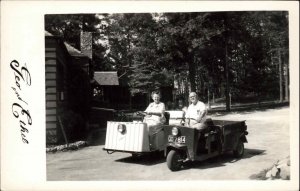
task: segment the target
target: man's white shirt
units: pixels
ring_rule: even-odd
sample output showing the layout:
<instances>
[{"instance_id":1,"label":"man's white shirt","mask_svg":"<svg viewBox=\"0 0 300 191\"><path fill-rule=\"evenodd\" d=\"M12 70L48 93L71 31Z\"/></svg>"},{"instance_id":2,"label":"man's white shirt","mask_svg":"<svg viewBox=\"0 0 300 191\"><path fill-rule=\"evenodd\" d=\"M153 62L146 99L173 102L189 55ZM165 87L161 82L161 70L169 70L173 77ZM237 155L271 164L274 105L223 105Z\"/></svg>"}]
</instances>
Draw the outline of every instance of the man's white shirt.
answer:
<instances>
[{"instance_id":1,"label":"man's white shirt","mask_svg":"<svg viewBox=\"0 0 300 191\"><path fill-rule=\"evenodd\" d=\"M195 104L190 104L187 110L187 112L185 116L187 118L198 119L201 114L201 113L206 112L206 107L204 103L200 101L199 101L194 105ZM204 122L206 119L206 115L202 118L201 122Z\"/></svg>"}]
</instances>

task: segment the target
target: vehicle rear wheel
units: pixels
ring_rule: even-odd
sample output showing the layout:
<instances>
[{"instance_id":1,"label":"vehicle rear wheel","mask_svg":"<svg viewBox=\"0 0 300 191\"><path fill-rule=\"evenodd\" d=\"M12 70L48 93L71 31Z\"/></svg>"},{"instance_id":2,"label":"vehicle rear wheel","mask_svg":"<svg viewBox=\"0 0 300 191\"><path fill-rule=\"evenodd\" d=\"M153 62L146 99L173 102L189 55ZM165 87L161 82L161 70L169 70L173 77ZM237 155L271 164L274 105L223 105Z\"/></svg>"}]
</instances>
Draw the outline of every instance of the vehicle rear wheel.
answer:
<instances>
[{"instance_id":1,"label":"vehicle rear wheel","mask_svg":"<svg viewBox=\"0 0 300 191\"><path fill-rule=\"evenodd\" d=\"M240 140L237 145L236 149L234 150L233 151L234 156L237 158L241 158L243 156L244 152L244 143Z\"/></svg>"},{"instance_id":2,"label":"vehicle rear wheel","mask_svg":"<svg viewBox=\"0 0 300 191\"><path fill-rule=\"evenodd\" d=\"M176 171L180 170L180 169L182 165L182 159L183 159L179 152L174 150L172 150L168 153L167 158L167 164L168 168L172 171Z\"/></svg>"}]
</instances>

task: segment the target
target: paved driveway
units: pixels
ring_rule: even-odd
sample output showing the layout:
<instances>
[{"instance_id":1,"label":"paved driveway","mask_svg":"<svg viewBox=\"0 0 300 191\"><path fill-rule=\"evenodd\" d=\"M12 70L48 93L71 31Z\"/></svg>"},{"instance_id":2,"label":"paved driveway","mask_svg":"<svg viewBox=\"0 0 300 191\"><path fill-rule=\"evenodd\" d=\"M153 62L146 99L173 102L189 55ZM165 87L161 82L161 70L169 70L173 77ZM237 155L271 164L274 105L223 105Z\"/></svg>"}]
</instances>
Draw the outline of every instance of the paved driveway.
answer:
<instances>
[{"instance_id":1,"label":"paved driveway","mask_svg":"<svg viewBox=\"0 0 300 191\"><path fill-rule=\"evenodd\" d=\"M122 153L114 153L110 155L101 149L105 146L104 145L94 146L90 146L77 151L73 151L47 154L47 180L247 180L252 174L256 174L261 171L271 166L276 160L284 158L290 155L289 120L289 107L285 107L278 109L271 109L263 111L239 112L221 116L217 115L211 116L213 119L236 120L246 120L249 134L247 137L249 143L245 143L245 154L242 159L237 160L229 153L219 157L202 162L194 162L187 165L185 169L177 172L171 172L167 167L164 156L146 156L139 158L132 158L130 154Z\"/></svg>"}]
</instances>

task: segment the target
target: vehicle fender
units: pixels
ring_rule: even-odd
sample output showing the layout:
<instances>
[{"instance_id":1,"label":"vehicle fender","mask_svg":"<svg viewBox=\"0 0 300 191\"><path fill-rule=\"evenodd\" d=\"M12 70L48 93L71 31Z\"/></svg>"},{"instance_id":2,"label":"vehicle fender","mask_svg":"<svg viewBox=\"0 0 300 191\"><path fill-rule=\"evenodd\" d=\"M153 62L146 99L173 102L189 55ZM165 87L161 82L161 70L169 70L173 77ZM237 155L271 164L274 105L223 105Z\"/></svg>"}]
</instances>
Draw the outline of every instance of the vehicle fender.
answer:
<instances>
[{"instance_id":1,"label":"vehicle fender","mask_svg":"<svg viewBox=\"0 0 300 191\"><path fill-rule=\"evenodd\" d=\"M245 134L243 134L240 136L240 140L245 143L248 143L247 139Z\"/></svg>"},{"instance_id":2,"label":"vehicle fender","mask_svg":"<svg viewBox=\"0 0 300 191\"><path fill-rule=\"evenodd\" d=\"M178 150L179 152L186 153L188 154L188 150L186 145L177 145L171 144L173 145L167 145L164 152L164 155L167 156L170 151L173 150Z\"/></svg>"}]
</instances>

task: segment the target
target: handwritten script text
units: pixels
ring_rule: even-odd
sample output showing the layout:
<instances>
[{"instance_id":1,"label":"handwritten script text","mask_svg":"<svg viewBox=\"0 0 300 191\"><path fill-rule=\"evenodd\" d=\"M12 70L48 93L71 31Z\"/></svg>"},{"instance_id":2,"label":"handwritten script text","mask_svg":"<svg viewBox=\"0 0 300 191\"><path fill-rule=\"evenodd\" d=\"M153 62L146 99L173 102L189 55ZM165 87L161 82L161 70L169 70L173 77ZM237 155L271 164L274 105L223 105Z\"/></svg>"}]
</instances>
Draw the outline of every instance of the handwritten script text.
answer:
<instances>
[{"instance_id":1,"label":"handwritten script text","mask_svg":"<svg viewBox=\"0 0 300 191\"><path fill-rule=\"evenodd\" d=\"M14 117L18 120L18 124L20 127L21 138L23 143L25 144L29 144L28 136L29 130L29 126L33 125L32 124L32 118L29 111L28 106L28 102L25 101L22 96L22 90L27 86L31 86L31 76L29 71L25 63L24 66L20 66L19 62L17 60L13 60L12 62L11 60L10 66L13 71L14 77L14 82L15 82L13 87L11 87L15 94L17 98L17 99L12 105L12 113Z\"/></svg>"}]
</instances>

